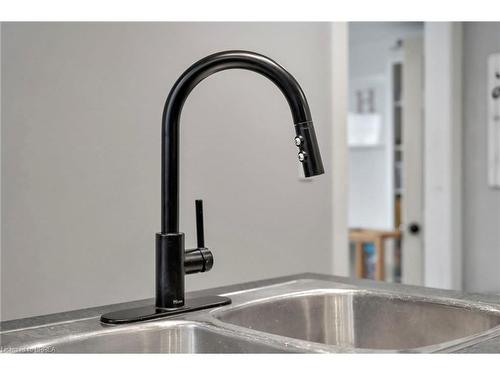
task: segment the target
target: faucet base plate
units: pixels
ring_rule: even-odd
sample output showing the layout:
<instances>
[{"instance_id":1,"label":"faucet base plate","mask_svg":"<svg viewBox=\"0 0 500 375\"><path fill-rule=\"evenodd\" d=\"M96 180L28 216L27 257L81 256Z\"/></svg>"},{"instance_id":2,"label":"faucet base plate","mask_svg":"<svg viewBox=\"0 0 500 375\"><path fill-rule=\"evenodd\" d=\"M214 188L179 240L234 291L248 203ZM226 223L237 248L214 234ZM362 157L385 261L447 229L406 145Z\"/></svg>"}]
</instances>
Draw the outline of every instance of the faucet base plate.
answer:
<instances>
[{"instance_id":1,"label":"faucet base plate","mask_svg":"<svg viewBox=\"0 0 500 375\"><path fill-rule=\"evenodd\" d=\"M154 319L163 318L184 313L231 304L231 299L226 297L218 296L205 296L186 300L185 306L170 309L158 308L152 305L148 306L112 312L102 315L100 319L102 323L111 324L122 324L145 321Z\"/></svg>"}]
</instances>

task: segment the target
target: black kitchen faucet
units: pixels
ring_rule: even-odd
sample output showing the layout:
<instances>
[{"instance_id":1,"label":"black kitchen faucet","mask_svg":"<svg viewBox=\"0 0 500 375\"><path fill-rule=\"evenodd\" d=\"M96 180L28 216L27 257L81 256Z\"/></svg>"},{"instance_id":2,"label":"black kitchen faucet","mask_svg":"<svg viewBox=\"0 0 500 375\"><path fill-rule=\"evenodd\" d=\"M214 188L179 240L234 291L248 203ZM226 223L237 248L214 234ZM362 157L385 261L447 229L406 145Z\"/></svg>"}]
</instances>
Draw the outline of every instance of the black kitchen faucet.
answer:
<instances>
[{"instance_id":1,"label":"black kitchen faucet","mask_svg":"<svg viewBox=\"0 0 500 375\"><path fill-rule=\"evenodd\" d=\"M103 315L100 320L105 323L115 324L142 321L231 303L230 298L218 296L200 297L185 301L184 279L185 274L205 272L211 269L213 264L213 254L205 247L203 229L203 209L201 200L196 200L197 236L197 248L185 251L184 234L179 231L179 175L180 117L183 105L193 88L204 79L216 72L229 69L244 69L259 73L271 80L281 91L285 97L291 110L296 134L294 141L299 150L298 159L302 163L305 178L323 174L324 170L309 108L305 95L294 77L281 66L267 57L253 52L234 50L216 53L199 60L183 73L176 82L168 95L164 108L162 121L161 220L161 232L156 234L156 300L155 305L113 312Z\"/></svg>"}]
</instances>

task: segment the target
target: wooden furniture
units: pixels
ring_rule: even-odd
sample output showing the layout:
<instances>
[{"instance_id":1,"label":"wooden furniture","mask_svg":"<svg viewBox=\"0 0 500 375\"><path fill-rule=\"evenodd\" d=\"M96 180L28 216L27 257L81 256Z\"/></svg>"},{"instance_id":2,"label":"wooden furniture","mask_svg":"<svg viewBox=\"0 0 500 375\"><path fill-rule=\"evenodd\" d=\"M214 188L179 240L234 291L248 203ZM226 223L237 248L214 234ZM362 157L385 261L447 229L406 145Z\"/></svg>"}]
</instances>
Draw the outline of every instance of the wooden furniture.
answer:
<instances>
[{"instance_id":1,"label":"wooden furniture","mask_svg":"<svg viewBox=\"0 0 500 375\"><path fill-rule=\"evenodd\" d=\"M375 256L376 260L375 271L375 280L379 280L383 281L385 278L385 266L384 262L385 258L385 240L389 238L399 239L401 237L399 230L386 231L382 230L364 229L351 229L349 233L349 240L355 244L355 267L356 277L363 278L365 274L365 269L363 247L363 243L373 243L375 248Z\"/></svg>"}]
</instances>

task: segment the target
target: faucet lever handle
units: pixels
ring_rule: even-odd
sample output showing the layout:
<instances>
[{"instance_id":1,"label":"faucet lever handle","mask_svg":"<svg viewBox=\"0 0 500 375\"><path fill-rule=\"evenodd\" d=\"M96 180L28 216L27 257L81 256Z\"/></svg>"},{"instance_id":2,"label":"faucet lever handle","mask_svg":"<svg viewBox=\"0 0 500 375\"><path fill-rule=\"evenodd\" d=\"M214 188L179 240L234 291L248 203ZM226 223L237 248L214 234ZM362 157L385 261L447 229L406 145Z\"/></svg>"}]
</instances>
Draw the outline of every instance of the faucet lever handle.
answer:
<instances>
[{"instance_id":1,"label":"faucet lever handle","mask_svg":"<svg viewBox=\"0 0 500 375\"><path fill-rule=\"evenodd\" d=\"M213 266L213 256L210 250L205 247L204 238L204 230L203 207L203 200L195 200L196 216L197 247L198 248L187 250L186 249L184 263L185 273L190 274L209 271Z\"/></svg>"},{"instance_id":2,"label":"faucet lever handle","mask_svg":"<svg viewBox=\"0 0 500 375\"><path fill-rule=\"evenodd\" d=\"M196 223L197 241L197 245L198 249L205 248L204 233L204 228L203 207L203 200L199 199L195 201L196 215Z\"/></svg>"}]
</instances>

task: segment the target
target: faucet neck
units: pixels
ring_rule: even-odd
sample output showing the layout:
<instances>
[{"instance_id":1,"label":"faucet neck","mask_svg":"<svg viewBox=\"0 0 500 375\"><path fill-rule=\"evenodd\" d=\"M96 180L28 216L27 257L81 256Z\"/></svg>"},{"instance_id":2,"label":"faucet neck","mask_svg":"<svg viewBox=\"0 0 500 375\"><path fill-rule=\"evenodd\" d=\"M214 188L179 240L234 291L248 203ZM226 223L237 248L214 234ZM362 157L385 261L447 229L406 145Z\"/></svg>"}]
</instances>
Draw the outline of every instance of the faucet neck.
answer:
<instances>
[{"instance_id":1,"label":"faucet neck","mask_svg":"<svg viewBox=\"0 0 500 375\"><path fill-rule=\"evenodd\" d=\"M247 51L226 51L210 55L195 63L182 74L172 88L165 103L162 120L162 211L161 232L165 234L170 233L179 233L179 154L180 136L179 127L181 111L184 103L190 93L199 82L216 72L229 69L242 69L254 71L266 77L276 84L284 95L290 107L294 123L301 126L296 126L297 136L309 137L309 123L313 138L313 152L318 149L312 125L312 119L306 98L301 88L293 76L277 63L265 56ZM317 171L308 175L323 173L323 167L319 156L319 165L315 166ZM307 177L306 165L303 166ZM313 156L312 161L317 159ZM301 134L304 130L306 134Z\"/></svg>"}]
</instances>

